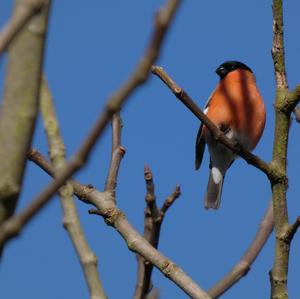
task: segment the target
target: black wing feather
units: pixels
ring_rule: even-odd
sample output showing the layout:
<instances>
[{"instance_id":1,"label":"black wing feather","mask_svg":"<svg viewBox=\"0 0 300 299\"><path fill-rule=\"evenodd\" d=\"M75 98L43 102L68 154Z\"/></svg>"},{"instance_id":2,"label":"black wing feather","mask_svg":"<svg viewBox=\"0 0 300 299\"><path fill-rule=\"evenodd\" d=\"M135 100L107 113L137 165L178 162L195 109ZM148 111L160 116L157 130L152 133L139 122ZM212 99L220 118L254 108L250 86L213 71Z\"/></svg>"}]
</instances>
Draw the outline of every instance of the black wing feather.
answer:
<instances>
[{"instance_id":1,"label":"black wing feather","mask_svg":"<svg viewBox=\"0 0 300 299\"><path fill-rule=\"evenodd\" d=\"M199 128L196 140L195 153L195 166L196 170L200 168L203 158L203 156L205 148L205 142L204 137L202 133L203 124L201 122L200 128Z\"/></svg>"},{"instance_id":2,"label":"black wing feather","mask_svg":"<svg viewBox=\"0 0 300 299\"><path fill-rule=\"evenodd\" d=\"M205 140L203 134L203 124L201 123L200 127L197 134L195 150L195 168L197 171L200 167L202 162L205 149ZM209 105L213 92L208 99L204 107L204 110L209 107Z\"/></svg>"}]
</instances>

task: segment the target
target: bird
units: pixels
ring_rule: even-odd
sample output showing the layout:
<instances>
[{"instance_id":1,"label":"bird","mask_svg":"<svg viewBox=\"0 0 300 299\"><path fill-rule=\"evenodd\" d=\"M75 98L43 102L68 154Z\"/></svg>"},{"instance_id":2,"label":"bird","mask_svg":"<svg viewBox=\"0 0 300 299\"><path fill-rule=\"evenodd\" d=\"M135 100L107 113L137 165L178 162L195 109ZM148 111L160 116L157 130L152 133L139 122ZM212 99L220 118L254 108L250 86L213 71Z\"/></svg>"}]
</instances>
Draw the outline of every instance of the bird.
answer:
<instances>
[{"instance_id":1,"label":"bird","mask_svg":"<svg viewBox=\"0 0 300 299\"><path fill-rule=\"evenodd\" d=\"M224 61L215 71L220 78L219 82L209 98L205 106L203 111L206 115L228 138L237 142L247 150L251 151L255 148L261 137L265 126L266 119L265 104L256 84L256 79L252 70L244 63L237 61ZM205 125L201 123L196 139L195 160L195 169L199 169L202 162L205 146L207 143L210 156L210 173L204 203L205 209L218 209L220 205L223 184L226 172L237 157L236 154L215 139Z\"/></svg>"}]
</instances>

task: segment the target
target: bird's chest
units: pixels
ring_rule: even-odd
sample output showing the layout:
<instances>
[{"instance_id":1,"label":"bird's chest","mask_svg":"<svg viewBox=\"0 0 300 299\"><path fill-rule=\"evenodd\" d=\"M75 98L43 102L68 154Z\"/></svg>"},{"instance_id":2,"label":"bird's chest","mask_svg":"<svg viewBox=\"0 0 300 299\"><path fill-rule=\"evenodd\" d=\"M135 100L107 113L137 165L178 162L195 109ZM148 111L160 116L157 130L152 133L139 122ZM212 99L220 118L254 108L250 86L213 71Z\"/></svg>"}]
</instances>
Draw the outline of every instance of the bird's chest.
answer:
<instances>
[{"instance_id":1,"label":"bird's chest","mask_svg":"<svg viewBox=\"0 0 300 299\"><path fill-rule=\"evenodd\" d=\"M238 82L229 89L221 88L215 92L211 99L209 106L206 112L207 115L210 119L229 139L233 139L244 145L246 148L250 149L254 146L251 141L252 131L256 129L255 120L257 110L256 89L251 90L251 86L246 90L243 86L242 82ZM208 133L206 137L208 143L211 141Z\"/></svg>"}]
</instances>

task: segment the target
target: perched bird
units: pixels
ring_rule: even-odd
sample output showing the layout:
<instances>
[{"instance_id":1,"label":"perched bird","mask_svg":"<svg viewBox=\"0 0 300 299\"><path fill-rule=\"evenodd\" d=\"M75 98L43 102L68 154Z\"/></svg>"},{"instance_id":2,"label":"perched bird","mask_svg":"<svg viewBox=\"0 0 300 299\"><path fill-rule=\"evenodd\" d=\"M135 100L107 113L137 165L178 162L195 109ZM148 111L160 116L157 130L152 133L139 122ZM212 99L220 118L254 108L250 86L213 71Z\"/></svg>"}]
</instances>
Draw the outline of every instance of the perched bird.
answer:
<instances>
[{"instance_id":1,"label":"perched bird","mask_svg":"<svg viewBox=\"0 0 300 299\"><path fill-rule=\"evenodd\" d=\"M257 88L254 74L248 66L238 61L226 61L217 68L216 73L220 76L220 81L208 100L203 113L230 139L236 140L240 144L247 150L252 151L258 143L264 129L266 116L264 102ZM233 152L213 138L210 132L205 125L201 124L197 135L196 144L196 159L195 163L196 169L200 168L205 148L206 143L210 154L210 173L205 200L205 208L219 209L223 183L226 172L233 162L236 156Z\"/></svg>"}]
</instances>

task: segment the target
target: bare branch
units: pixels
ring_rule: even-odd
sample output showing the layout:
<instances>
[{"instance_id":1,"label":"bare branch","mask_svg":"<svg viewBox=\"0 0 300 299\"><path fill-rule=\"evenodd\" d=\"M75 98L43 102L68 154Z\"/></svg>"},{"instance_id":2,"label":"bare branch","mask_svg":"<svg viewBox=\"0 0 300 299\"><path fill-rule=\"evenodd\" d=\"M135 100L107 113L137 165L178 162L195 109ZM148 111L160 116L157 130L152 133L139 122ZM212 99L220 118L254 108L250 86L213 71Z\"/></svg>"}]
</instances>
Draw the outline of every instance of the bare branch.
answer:
<instances>
[{"instance_id":1,"label":"bare branch","mask_svg":"<svg viewBox=\"0 0 300 299\"><path fill-rule=\"evenodd\" d=\"M275 135L273 149L272 165L285 176L287 168L287 155L288 139L290 124L291 114L299 101L300 97L300 86L298 85L294 91L289 91L286 73L285 62L283 16L283 5L282 0L273 0L273 38L272 55L273 59L276 83L275 118ZM288 271L290 244L298 225L297 223L291 226L289 224L286 200L286 191L288 186L287 181L271 182L272 190L275 230L276 241L275 246L275 255L273 267L270 272L271 292L271 298L275 299L279 298L284 299L288 298L287 282L288 278Z\"/></svg>"},{"instance_id":2,"label":"bare branch","mask_svg":"<svg viewBox=\"0 0 300 299\"><path fill-rule=\"evenodd\" d=\"M70 181L74 189L75 193L83 202L91 204L95 207L98 212L93 214L101 215L105 219L106 224L115 228L122 237L130 250L138 254L155 266L159 270L169 279L181 288L190 298L197 299L210 299L211 297L206 294L185 272L151 245L135 230L127 220L124 213L115 205L115 201L110 192L100 192L96 190L91 186L85 186L75 181ZM30 159L38 165L42 162L42 167L48 174L53 174L53 167L36 151L31 151ZM16 224L9 222L13 225Z\"/></svg>"},{"instance_id":3,"label":"bare branch","mask_svg":"<svg viewBox=\"0 0 300 299\"><path fill-rule=\"evenodd\" d=\"M144 229L144 238L157 250L160 236L161 227L165 214L170 206L171 206L180 195L180 187L176 186L175 190L166 200L163 205L161 209L158 208L156 202L156 198L154 190L154 186L153 175L151 170L149 166L145 165L144 170L144 176L146 184L146 195L145 200L147 206L145 210ZM141 256L137 254L138 268L137 279L135 292L134 299L144 299L148 296L149 292L152 288L151 278L153 266L150 262L146 260Z\"/></svg>"},{"instance_id":4,"label":"bare branch","mask_svg":"<svg viewBox=\"0 0 300 299\"><path fill-rule=\"evenodd\" d=\"M119 112L118 112L112 116L112 153L120 147L121 143L121 130L123 126L123 123Z\"/></svg>"},{"instance_id":5,"label":"bare branch","mask_svg":"<svg viewBox=\"0 0 300 299\"><path fill-rule=\"evenodd\" d=\"M272 201L270 201L268 208L261 222L258 230L254 239L243 256L240 260L226 276L219 281L216 285L209 289L208 294L213 298L218 298L235 284L243 277L247 274L251 266L262 249L272 232L274 226L273 211Z\"/></svg>"},{"instance_id":6,"label":"bare branch","mask_svg":"<svg viewBox=\"0 0 300 299\"><path fill-rule=\"evenodd\" d=\"M284 55L285 57L284 48L283 28L282 5L282 0L273 0L273 30L274 34L273 37L272 54L274 65L276 84L278 89L287 89L288 85L286 75L285 62Z\"/></svg>"},{"instance_id":7,"label":"bare branch","mask_svg":"<svg viewBox=\"0 0 300 299\"><path fill-rule=\"evenodd\" d=\"M157 66L152 66L152 73L158 76L170 89L179 100L196 116L199 120L205 124L212 134L214 138L226 146L249 163L264 172L268 176L271 181L286 180L286 177L280 173L275 171L273 167L255 155L245 149L239 144L236 141L228 139L222 131L217 128L201 110L185 91L178 85L173 80L162 68Z\"/></svg>"},{"instance_id":8,"label":"bare branch","mask_svg":"<svg viewBox=\"0 0 300 299\"><path fill-rule=\"evenodd\" d=\"M292 224L290 225L286 231L286 236L285 234L284 239L287 241L285 242L291 243L292 240L298 229L300 225L300 217L297 217L296 221Z\"/></svg>"},{"instance_id":9,"label":"bare branch","mask_svg":"<svg viewBox=\"0 0 300 299\"><path fill-rule=\"evenodd\" d=\"M148 165L145 165L144 168L144 176L146 184L146 195L145 200L147 205L148 211L149 216L151 217L153 222L155 222L159 214L159 210L157 207L156 202L156 198L154 190L154 186L153 175L151 170Z\"/></svg>"},{"instance_id":10,"label":"bare branch","mask_svg":"<svg viewBox=\"0 0 300 299\"><path fill-rule=\"evenodd\" d=\"M181 194L180 185L177 185L175 188L175 189L171 195L166 199L160 211L162 215L166 215L165 214L170 207Z\"/></svg>"},{"instance_id":11,"label":"bare branch","mask_svg":"<svg viewBox=\"0 0 300 299\"><path fill-rule=\"evenodd\" d=\"M8 63L5 82L3 99L1 103L0 118L0 170L1 174L0 181L0 225L9 217L13 214L17 203L22 184L26 160L26 154L30 146L35 126L36 117L38 112L39 93L41 74L41 70L43 63L44 47L47 28L48 16L50 1L43 1L44 5L42 10L32 18L28 25L20 32L11 45L8 55ZM18 12L24 5L22 0L16 0L15 12ZM0 248L4 245L1 243Z\"/></svg>"},{"instance_id":12,"label":"bare branch","mask_svg":"<svg viewBox=\"0 0 300 299\"><path fill-rule=\"evenodd\" d=\"M112 192L114 196L117 183L117 178L121 160L125 154L125 148L121 146L121 138L122 120L119 112L118 112L113 115L112 120L112 152L110 165L108 175L105 186L105 191L107 191Z\"/></svg>"},{"instance_id":13,"label":"bare branch","mask_svg":"<svg viewBox=\"0 0 300 299\"><path fill-rule=\"evenodd\" d=\"M144 177L146 185L146 197L145 195L146 206L144 214L144 237L153 247L157 249L158 242L159 238L158 237L160 228L160 224L155 221L159 214L159 210L156 204L156 198L154 190L154 185L152 172L148 165L144 165ZM151 280L153 265L146 260L141 256L137 254L137 266L138 264L137 278L134 299L145 299L147 295L153 287Z\"/></svg>"},{"instance_id":14,"label":"bare branch","mask_svg":"<svg viewBox=\"0 0 300 299\"><path fill-rule=\"evenodd\" d=\"M106 297L100 279L97 267L97 258L96 256L89 246L81 226L76 206L73 197L73 188L70 183L66 183L59 191L62 206L64 215L63 224L69 235L82 267L89 291L91 299L106 299ZM40 109L42 113L45 128L48 140L50 157L56 173L58 173L65 164L65 146L59 131L59 126L57 118L51 93L48 87L47 81L43 78L41 88Z\"/></svg>"},{"instance_id":15,"label":"bare branch","mask_svg":"<svg viewBox=\"0 0 300 299\"><path fill-rule=\"evenodd\" d=\"M46 0L23 0L19 1L15 8L12 16L8 22L0 32L0 54L6 50L14 38L21 29L25 26L32 16L39 12L43 6L49 1Z\"/></svg>"},{"instance_id":16,"label":"bare branch","mask_svg":"<svg viewBox=\"0 0 300 299\"><path fill-rule=\"evenodd\" d=\"M63 168L53 182L52 182L18 215L12 218L0 228L0 245L15 237L36 214L38 211L48 203L50 199L65 182L77 171L84 165L88 158L90 153L99 137L103 134L104 130L114 114L119 111L131 94L142 84L148 79L152 64L155 62L159 55L163 40L178 7L181 2L180 0L168 0L167 4L159 11L156 17L155 27L148 47L145 53L129 80L113 95L109 98L106 104L106 108L101 114L96 123L79 149L68 164Z\"/></svg>"}]
</instances>

